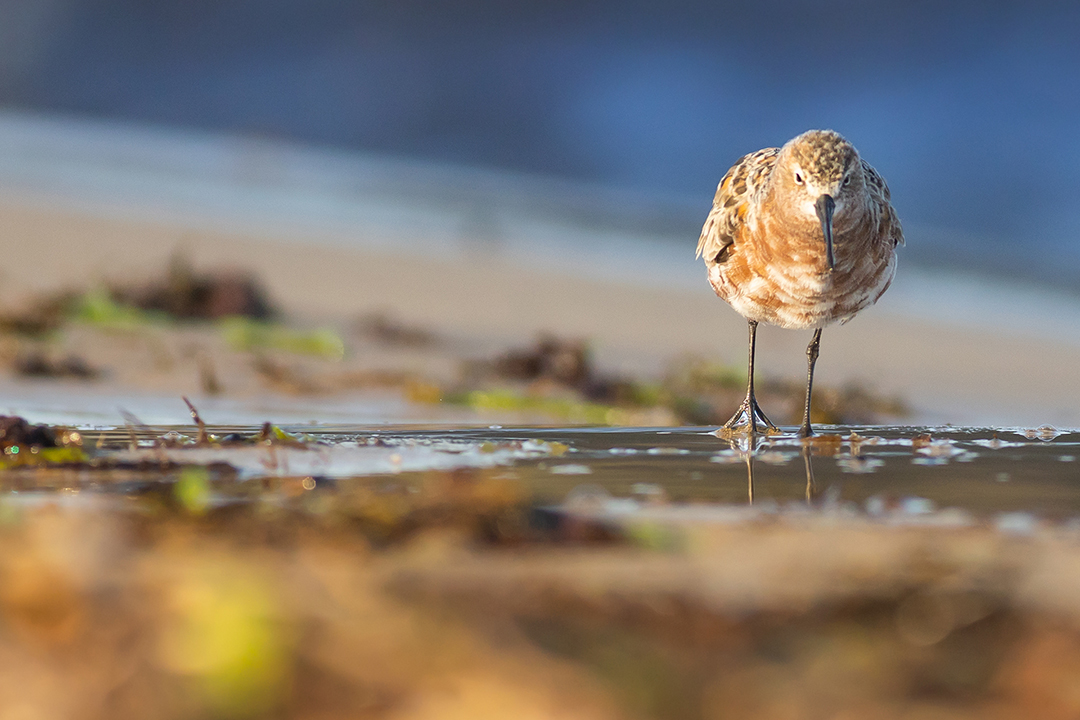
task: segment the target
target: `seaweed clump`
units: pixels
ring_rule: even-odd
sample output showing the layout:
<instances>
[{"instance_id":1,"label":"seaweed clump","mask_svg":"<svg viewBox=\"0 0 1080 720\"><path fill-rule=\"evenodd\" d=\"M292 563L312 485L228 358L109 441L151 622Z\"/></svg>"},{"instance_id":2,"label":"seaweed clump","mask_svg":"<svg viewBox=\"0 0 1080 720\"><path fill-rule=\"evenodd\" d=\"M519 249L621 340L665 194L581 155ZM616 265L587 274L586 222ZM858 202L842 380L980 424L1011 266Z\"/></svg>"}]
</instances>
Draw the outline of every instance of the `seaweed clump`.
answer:
<instances>
[{"instance_id":1,"label":"seaweed clump","mask_svg":"<svg viewBox=\"0 0 1080 720\"><path fill-rule=\"evenodd\" d=\"M0 416L0 449L6 451L15 447L25 447L52 448L57 447L57 441L56 432L48 426L39 424L33 425L23 418L18 416Z\"/></svg>"},{"instance_id":2,"label":"seaweed clump","mask_svg":"<svg viewBox=\"0 0 1080 720\"><path fill-rule=\"evenodd\" d=\"M543 335L531 346L509 350L492 359L468 365L459 388L438 397L479 410L533 413L577 423L619 425L716 425L727 421L745 395L746 372L695 358L682 358L671 364L663 378L653 381L602 373L596 368L586 341ZM863 387L852 385L840 388L820 387L815 390L814 422L822 424L876 423L906 415L908 410L900 400L881 396ZM771 414L784 423L797 423L801 417L804 387L801 383L764 378L758 381L758 396L771 407Z\"/></svg>"},{"instance_id":3,"label":"seaweed clump","mask_svg":"<svg viewBox=\"0 0 1080 720\"><path fill-rule=\"evenodd\" d=\"M82 448L82 436L76 431L64 428L54 428L44 425L33 425L20 416L0 416L0 469L30 465L35 466L51 464L81 464L87 462L87 457Z\"/></svg>"},{"instance_id":4,"label":"seaweed clump","mask_svg":"<svg viewBox=\"0 0 1080 720\"><path fill-rule=\"evenodd\" d=\"M154 280L141 287L114 287L109 291L114 300L150 312L159 312L178 320L214 320L227 317L240 316L258 320L272 320L280 314L263 287L252 275L243 272L224 270L212 273L198 273L182 255L176 255L172 260L164 276Z\"/></svg>"}]
</instances>

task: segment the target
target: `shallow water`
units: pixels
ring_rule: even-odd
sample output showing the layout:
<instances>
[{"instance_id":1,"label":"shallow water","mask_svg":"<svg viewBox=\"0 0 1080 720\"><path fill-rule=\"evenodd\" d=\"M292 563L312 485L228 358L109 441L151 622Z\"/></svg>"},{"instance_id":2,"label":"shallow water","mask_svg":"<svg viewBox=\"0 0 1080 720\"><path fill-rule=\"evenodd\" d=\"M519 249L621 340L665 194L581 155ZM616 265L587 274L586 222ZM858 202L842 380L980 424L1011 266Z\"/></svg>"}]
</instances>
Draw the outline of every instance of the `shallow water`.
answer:
<instances>
[{"instance_id":1,"label":"shallow water","mask_svg":"<svg viewBox=\"0 0 1080 720\"><path fill-rule=\"evenodd\" d=\"M702 508L718 502L726 507L752 505L757 513L810 507L853 514L962 523L1005 513L1024 513L1054 521L1080 517L1080 432L1041 428L874 427L843 428L818 427L819 435L807 443L792 435L755 438L752 449L745 436L722 440L712 428L398 427L304 425L284 428L305 441L305 445L194 445L197 429L191 426L84 429L85 446L125 466L114 470L66 470L30 477L30 473L11 473L8 478L24 477L20 490L58 490L91 486L104 492L175 480L178 469L163 462L194 463L212 467L212 487L221 497L253 497L243 489L262 477L311 477L308 489L333 487L340 482L366 482L396 478L404 483L424 472L495 468L501 477L522 482L538 504L555 504L593 514L614 515L678 508L701 519ZM247 426L210 426L211 436L256 435L259 428Z\"/></svg>"}]
</instances>

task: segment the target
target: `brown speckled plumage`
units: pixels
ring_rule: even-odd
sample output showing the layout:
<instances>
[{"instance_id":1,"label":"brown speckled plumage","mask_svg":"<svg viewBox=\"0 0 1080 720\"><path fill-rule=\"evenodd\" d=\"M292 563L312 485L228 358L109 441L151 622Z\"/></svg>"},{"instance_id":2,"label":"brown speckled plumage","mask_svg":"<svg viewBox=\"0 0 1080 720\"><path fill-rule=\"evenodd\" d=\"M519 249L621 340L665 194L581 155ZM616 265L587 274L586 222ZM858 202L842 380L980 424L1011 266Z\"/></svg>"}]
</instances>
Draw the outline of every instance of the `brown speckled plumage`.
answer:
<instances>
[{"instance_id":1,"label":"brown speckled plumage","mask_svg":"<svg viewBox=\"0 0 1080 720\"><path fill-rule=\"evenodd\" d=\"M818 328L835 321L845 321L877 300L887 288L895 270L895 247L904 240L884 179L839 135L830 131L808 131L780 148L769 148L744 156L729 170L718 187L712 209L704 225L697 248L698 257L704 257L714 291L746 318L789 328ZM827 267L821 227L811 205L799 202L800 190L826 188L835 190L834 243L835 267L830 271ZM795 172L805 174L803 186L793 184ZM849 173L849 185L841 185Z\"/></svg>"},{"instance_id":2,"label":"brown speckled plumage","mask_svg":"<svg viewBox=\"0 0 1080 720\"><path fill-rule=\"evenodd\" d=\"M831 130L810 130L778 148L766 148L742 157L721 180L698 242L697 253L706 263L709 280L716 293L751 322L751 333L761 321L787 328L816 328L814 355L821 328L835 321L844 322L879 299L891 283L896 265L896 247L903 243L903 233L884 180L843 137ZM821 204L828 199L833 261L829 266ZM809 434L808 419L802 428Z\"/></svg>"}]
</instances>

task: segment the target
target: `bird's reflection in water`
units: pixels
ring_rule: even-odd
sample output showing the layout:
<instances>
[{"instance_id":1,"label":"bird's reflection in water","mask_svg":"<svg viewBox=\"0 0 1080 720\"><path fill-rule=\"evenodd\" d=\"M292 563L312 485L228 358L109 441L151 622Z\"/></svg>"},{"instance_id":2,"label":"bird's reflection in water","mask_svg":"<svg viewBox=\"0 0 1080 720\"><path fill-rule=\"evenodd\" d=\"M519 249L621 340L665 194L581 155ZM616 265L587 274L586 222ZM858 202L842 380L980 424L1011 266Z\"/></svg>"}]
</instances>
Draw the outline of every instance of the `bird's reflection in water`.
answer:
<instances>
[{"instance_id":1,"label":"bird's reflection in water","mask_svg":"<svg viewBox=\"0 0 1080 720\"><path fill-rule=\"evenodd\" d=\"M805 497L807 504L811 504L816 493L816 488L814 480L814 474L811 447L810 443L804 443L801 448L801 455L803 460L806 480Z\"/></svg>"},{"instance_id":2,"label":"bird's reflection in water","mask_svg":"<svg viewBox=\"0 0 1080 720\"><path fill-rule=\"evenodd\" d=\"M730 445L731 449L741 455L747 468L747 482L748 504L753 505L755 498L755 458L765 450L773 448L772 437L760 434L752 433L738 436L718 436ZM817 492L814 475L811 443L803 441L799 453L802 458L805 477L805 499L808 504L812 504Z\"/></svg>"}]
</instances>

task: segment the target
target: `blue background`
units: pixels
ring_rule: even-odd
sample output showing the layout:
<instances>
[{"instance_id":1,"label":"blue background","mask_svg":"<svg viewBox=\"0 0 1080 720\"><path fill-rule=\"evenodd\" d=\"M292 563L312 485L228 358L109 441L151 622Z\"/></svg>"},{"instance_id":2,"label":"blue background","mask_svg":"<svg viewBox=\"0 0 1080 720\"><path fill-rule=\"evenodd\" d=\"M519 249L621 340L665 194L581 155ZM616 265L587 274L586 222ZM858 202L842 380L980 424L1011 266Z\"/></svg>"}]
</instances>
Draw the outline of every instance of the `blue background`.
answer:
<instances>
[{"instance_id":1,"label":"blue background","mask_svg":"<svg viewBox=\"0 0 1080 720\"><path fill-rule=\"evenodd\" d=\"M9 0L0 6L0 106L232 132L589 181L696 208L681 221L693 246L717 180L742 153L781 142L810 127L830 127L844 133L887 178L908 233L907 257L919 264L1022 276L1080 291L1080 3L907 2L892 4L842 0L739 2L524 2L512 0L361 2L353 0Z\"/></svg>"}]
</instances>

